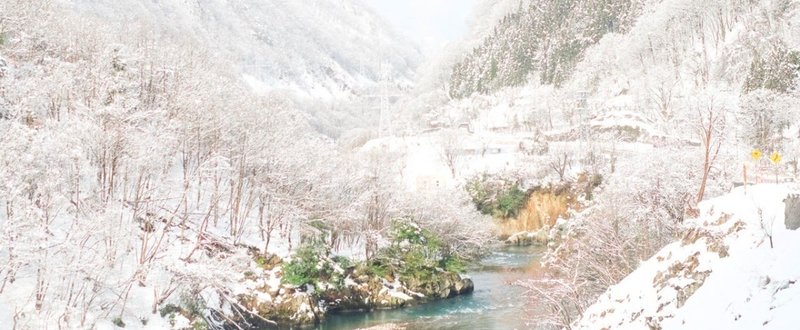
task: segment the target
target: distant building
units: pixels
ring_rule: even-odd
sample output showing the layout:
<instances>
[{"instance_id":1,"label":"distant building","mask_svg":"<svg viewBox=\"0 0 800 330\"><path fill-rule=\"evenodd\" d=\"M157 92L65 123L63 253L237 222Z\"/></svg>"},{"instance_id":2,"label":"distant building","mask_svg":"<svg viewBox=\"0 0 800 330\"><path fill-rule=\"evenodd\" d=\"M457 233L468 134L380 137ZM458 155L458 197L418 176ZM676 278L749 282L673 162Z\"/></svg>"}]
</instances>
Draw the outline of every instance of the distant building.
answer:
<instances>
[{"instance_id":1,"label":"distant building","mask_svg":"<svg viewBox=\"0 0 800 330\"><path fill-rule=\"evenodd\" d=\"M416 179L415 187L414 191L420 192L421 191L429 191L438 189L442 187L449 179L448 177L444 177L431 175L427 175L423 176L418 176Z\"/></svg>"}]
</instances>

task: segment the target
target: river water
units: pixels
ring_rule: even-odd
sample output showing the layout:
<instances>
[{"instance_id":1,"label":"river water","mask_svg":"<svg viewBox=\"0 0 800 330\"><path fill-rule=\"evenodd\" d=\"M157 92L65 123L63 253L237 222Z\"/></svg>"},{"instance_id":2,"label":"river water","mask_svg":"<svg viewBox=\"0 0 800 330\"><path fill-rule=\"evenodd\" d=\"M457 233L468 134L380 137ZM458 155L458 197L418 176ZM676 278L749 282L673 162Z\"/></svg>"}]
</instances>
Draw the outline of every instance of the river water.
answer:
<instances>
[{"instance_id":1,"label":"river water","mask_svg":"<svg viewBox=\"0 0 800 330\"><path fill-rule=\"evenodd\" d=\"M543 252L542 248L526 247L504 247L481 261L478 266L467 272L475 284L475 291L471 294L458 296L453 298L410 307L392 310L380 310L368 313L329 314L325 321L316 328L320 330L346 330L390 324L394 324L407 329L454 330L468 329L473 330L491 330L532 329L527 323L525 307L529 302L521 293L520 289L509 284L514 281L525 277L525 270L540 258Z\"/></svg>"}]
</instances>

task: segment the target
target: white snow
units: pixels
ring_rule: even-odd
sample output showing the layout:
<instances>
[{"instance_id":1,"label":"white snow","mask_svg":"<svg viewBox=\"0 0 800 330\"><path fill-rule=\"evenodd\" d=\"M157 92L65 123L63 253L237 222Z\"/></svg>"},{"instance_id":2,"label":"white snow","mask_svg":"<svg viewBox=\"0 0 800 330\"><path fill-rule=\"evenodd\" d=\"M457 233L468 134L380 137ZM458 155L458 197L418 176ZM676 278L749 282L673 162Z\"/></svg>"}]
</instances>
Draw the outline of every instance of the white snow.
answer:
<instances>
[{"instance_id":1,"label":"white snow","mask_svg":"<svg viewBox=\"0 0 800 330\"><path fill-rule=\"evenodd\" d=\"M784 225L783 200L790 192L796 192L797 187L788 185L760 185L736 189L727 195L700 204L701 216L686 223L687 237L664 248L621 282L613 286L585 311L584 316L576 325L579 329L641 329L657 323L664 329L793 329L800 323L800 264L797 260L800 252L800 231L787 230ZM682 306L678 307L678 292L695 283L701 284ZM691 242L692 230L705 232L696 241ZM771 228L775 245L772 249L766 234ZM711 272L704 280L696 275ZM720 242L727 253L718 252ZM761 226L760 209L766 226Z\"/></svg>"},{"instance_id":2,"label":"white snow","mask_svg":"<svg viewBox=\"0 0 800 330\"><path fill-rule=\"evenodd\" d=\"M405 293L393 290L389 291L388 294L392 297L404 300L405 301L413 300L413 298Z\"/></svg>"}]
</instances>

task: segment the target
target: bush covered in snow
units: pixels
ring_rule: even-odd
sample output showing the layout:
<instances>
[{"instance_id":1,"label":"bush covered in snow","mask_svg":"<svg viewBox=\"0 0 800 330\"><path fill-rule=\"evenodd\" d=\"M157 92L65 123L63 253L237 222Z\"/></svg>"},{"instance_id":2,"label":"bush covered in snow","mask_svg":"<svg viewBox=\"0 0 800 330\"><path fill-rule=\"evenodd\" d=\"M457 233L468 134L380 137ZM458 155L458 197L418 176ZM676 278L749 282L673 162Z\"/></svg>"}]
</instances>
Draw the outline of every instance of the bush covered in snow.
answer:
<instances>
[{"instance_id":1,"label":"bush covered in snow","mask_svg":"<svg viewBox=\"0 0 800 330\"><path fill-rule=\"evenodd\" d=\"M453 272L464 272L464 261L457 255L451 254L451 247L427 229L422 228L410 219L397 220L391 234L392 242L391 246L382 251L381 256L391 261L399 260L401 278L421 278L426 279L435 275L437 268Z\"/></svg>"},{"instance_id":2,"label":"bush covered in snow","mask_svg":"<svg viewBox=\"0 0 800 330\"><path fill-rule=\"evenodd\" d=\"M343 266L346 268L350 261L343 257L335 259L330 258L330 250L321 242L316 241L302 244L295 252L291 260L284 264L282 282L302 287L308 284L313 285L317 288L323 287L328 284L340 287L344 285L344 271Z\"/></svg>"},{"instance_id":3,"label":"bush covered in snow","mask_svg":"<svg viewBox=\"0 0 800 330\"><path fill-rule=\"evenodd\" d=\"M428 281L443 271L457 273L463 272L468 261L462 256L464 252L458 253L458 247L450 245L444 239L428 229L423 228L416 222L408 218L394 220L389 236L389 245L379 250L374 257L368 260L356 263L354 267L360 272L384 278L392 278L398 275L401 281Z\"/></svg>"},{"instance_id":4,"label":"bush covered in snow","mask_svg":"<svg viewBox=\"0 0 800 330\"><path fill-rule=\"evenodd\" d=\"M519 184L507 179L495 179L486 174L480 174L468 179L465 188L476 208L483 214L505 219L515 217L524 206L528 198L528 193L520 188Z\"/></svg>"}]
</instances>

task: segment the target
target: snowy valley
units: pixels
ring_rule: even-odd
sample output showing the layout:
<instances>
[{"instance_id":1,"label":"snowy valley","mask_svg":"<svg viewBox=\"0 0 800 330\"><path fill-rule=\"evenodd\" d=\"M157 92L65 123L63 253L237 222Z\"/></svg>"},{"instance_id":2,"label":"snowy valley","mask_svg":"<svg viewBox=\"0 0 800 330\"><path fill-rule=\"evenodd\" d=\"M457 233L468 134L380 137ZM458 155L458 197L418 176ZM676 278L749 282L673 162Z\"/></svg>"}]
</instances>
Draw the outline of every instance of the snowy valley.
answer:
<instances>
[{"instance_id":1,"label":"snowy valley","mask_svg":"<svg viewBox=\"0 0 800 330\"><path fill-rule=\"evenodd\" d=\"M359 0L223 1L0 0L0 329L603 329L793 329L800 321L800 263L798 158L800 154L800 4L791 0L649 0L623 1L480 0L470 5L469 30L431 54L387 20L388 13Z\"/></svg>"}]
</instances>

